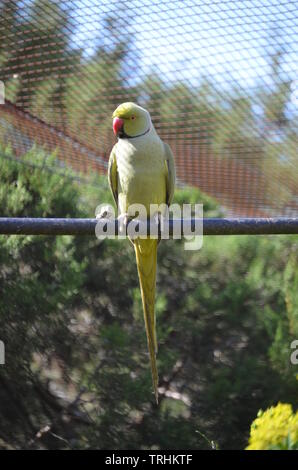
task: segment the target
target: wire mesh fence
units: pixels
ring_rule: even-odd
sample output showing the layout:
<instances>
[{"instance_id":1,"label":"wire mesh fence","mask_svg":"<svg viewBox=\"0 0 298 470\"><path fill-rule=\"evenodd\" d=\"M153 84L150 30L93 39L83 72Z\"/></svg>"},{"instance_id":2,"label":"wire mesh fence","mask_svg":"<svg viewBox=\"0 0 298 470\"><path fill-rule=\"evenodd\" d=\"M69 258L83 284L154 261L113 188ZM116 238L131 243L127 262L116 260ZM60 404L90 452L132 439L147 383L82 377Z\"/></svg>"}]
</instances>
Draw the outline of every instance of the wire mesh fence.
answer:
<instances>
[{"instance_id":1,"label":"wire mesh fence","mask_svg":"<svg viewBox=\"0 0 298 470\"><path fill-rule=\"evenodd\" d=\"M297 22L298 2L269 0L243 1L158 1L144 2L137 0L126 2L88 0L80 1L29 0L23 1L3 0L0 4L0 78L5 87L6 103L0 106L0 142L11 145L19 158L35 143L51 150L57 149L59 159L79 171L104 173L114 138L111 131L111 113L122 101L136 101L149 110L158 133L172 147L176 162L179 183L193 185L216 198L229 216L261 217L268 216L298 216L298 165L297 148L298 126L298 26Z\"/></svg>"}]
</instances>

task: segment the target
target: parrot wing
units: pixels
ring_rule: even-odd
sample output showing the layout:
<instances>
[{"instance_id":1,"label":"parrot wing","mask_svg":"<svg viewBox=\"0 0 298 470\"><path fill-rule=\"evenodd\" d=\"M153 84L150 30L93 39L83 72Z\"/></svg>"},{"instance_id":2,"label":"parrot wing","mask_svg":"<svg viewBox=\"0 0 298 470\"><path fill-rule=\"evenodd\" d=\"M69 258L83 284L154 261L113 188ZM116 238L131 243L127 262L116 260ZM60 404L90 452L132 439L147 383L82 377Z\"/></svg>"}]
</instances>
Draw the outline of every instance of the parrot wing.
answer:
<instances>
[{"instance_id":1,"label":"parrot wing","mask_svg":"<svg viewBox=\"0 0 298 470\"><path fill-rule=\"evenodd\" d=\"M115 203L117 208L118 208L118 175L117 164L116 155L113 147L109 158L108 169L108 177L110 188L112 192Z\"/></svg>"},{"instance_id":2,"label":"parrot wing","mask_svg":"<svg viewBox=\"0 0 298 470\"><path fill-rule=\"evenodd\" d=\"M169 206L172 202L174 194L175 186L176 175L175 168L174 157L172 151L170 147L167 143L164 143L165 153L165 159L167 170L166 191L166 204Z\"/></svg>"}]
</instances>

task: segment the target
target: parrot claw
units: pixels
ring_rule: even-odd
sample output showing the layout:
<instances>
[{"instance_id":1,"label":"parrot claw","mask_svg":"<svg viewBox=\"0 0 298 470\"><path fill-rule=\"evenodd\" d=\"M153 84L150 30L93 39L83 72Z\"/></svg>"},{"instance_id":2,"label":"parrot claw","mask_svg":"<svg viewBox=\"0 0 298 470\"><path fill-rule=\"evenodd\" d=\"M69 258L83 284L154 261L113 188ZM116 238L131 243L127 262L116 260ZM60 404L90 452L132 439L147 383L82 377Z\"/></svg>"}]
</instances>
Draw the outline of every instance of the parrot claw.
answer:
<instances>
[{"instance_id":1,"label":"parrot claw","mask_svg":"<svg viewBox=\"0 0 298 470\"><path fill-rule=\"evenodd\" d=\"M128 225L128 223L131 219L131 218L128 213L122 213L124 214L120 214L118 218L118 221L124 225Z\"/></svg>"},{"instance_id":2,"label":"parrot claw","mask_svg":"<svg viewBox=\"0 0 298 470\"><path fill-rule=\"evenodd\" d=\"M160 232L161 234L162 220L162 214L159 212L158 212L154 214L153 219L154 223L157 225L158 229L158 244L161 240L161 237Z\"/></svg>"},{"instance_id":3,"label":"parrot claw","mask_svg":"<svg viewBox=\"0 0 298 470\"><path fill-rule=\"evenodd\" d=\"M154 214L153 219L157 226L158 225L160 226L161 225L162 215L160 212L158 212Z\"/></svg>"},{"instance_id":4,"label":"parrot claw","mask_svg":"<svg viewBox=\"0 0 298 470\"><path fill-rule=\"evenodd\" d=\"M101 207L100 213L96 214L96 219L114 219L114 211L113 211L111 206L108 205Z\"/></svg>"},{"instance_id":5,"label":"parrot claw","mask_svg":"<svg viewBox=\"0 0 298 470\"><path fill-rule=\"evenodd\" d=\"M162 217L162 213L161 212L157 212L155 215L155 219L157 223L161 221Z\"/></svg>"},{"instance_id":6,"label":"parrot claw","mask_svg":"<svg viewBox=\"0 0 298 470\"><path fill-rule=\"evenodd\" d=\"M118 218L119 230L120 233L125 233L127 228L128 224L132 218L128 213L122 213L124 214L120 214Z\"/></svg>"}]
</instances>

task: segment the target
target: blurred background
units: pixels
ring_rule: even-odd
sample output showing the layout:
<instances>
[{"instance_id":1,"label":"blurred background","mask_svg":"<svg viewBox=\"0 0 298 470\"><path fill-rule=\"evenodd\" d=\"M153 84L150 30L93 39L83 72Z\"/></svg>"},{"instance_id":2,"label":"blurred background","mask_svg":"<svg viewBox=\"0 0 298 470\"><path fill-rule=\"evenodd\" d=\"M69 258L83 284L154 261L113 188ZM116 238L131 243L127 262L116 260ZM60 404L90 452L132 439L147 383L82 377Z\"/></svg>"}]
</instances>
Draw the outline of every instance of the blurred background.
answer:
<instances>
[{"instance_id":1,"label":"blurred background","mask_svg":"<svg viewBox=\"0 0 298 470\"><path fill-rule=\"evenodd\" d=\"M298 339L298 305L297 236L205 237L203 248L198 252L184 251L182 242L172 240L160 244L156 303L159 344L160 406L154 404L134 254L128 242L77 237L0 236L0 340L5 343L6 364L0 366L0 448L194 449L219 448L245 448L249 443L250 426L259 411L282 402L297 407L297 366L290 362L292 340ZM0 1L0 77L5 89L5 101L0 106L0 216L63 217L93 217L98 203L112 202L106 176L109 153L115 141L111 128L111 113L122 101L135 101L149 110L159 135L172 146L178 177L175 202L204 203L204 217L298 217L298 164L297 149L298 125L298 1L142 1L52 0ZM285 417L285 430L272 442L259 440L257 446L298 446L298 418L296 443L282 441L290 434Z\"/></svg>"}]
</instances>

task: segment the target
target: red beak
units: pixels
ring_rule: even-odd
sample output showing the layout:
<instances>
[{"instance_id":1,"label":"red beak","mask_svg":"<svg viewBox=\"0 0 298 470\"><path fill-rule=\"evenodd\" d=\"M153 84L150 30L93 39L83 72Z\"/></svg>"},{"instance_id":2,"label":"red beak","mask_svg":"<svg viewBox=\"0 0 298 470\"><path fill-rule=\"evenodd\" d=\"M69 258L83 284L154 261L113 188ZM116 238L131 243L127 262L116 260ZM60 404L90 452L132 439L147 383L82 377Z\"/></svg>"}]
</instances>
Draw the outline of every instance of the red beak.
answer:
<instances>
[{"instance_id":1,"label":"red beak","mask_svg":"<svg viewBox=\"0 0 298 470\"><path fill-rule=\"evenodd\" d=\"M122 130L124 123L124 122L121 118L115 117L113 120L113 130L115 135L119 135L117 134Z\"/></svg>"}]
</instances>

